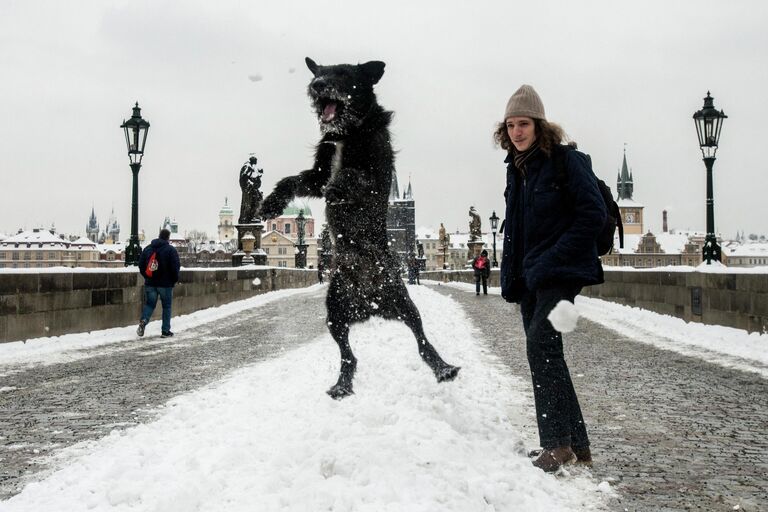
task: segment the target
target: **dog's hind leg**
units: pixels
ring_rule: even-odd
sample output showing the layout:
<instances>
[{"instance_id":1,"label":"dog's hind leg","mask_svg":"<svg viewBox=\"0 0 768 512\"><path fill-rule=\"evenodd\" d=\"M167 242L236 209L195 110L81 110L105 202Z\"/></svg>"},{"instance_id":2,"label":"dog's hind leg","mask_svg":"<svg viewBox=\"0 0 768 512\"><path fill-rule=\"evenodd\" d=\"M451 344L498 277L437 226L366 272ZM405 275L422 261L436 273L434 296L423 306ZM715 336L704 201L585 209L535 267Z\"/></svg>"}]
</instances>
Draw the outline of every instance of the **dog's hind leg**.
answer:
<instances>
[{"instance_id":1,"label":"dog's hind leg","mask_svg":"<svg viewBox=\"0 0 768 512\"><path fill-rule=\"evenodd\" d=\"M327 299L328 325L329 331L339 347L341 358L339 376L336 384L326 392L334 399L340 399L353 394L353 380L357 365L357 361L351 349L349 342L349 330L350 321L348 304L341 300L341 295L339 294L340 282L337 278L333 278Z\"/></svg>"},{"instance_id":2,"label":"dog's hind leg","mask_svg":"<svg viewBox=\"0 0 768 512\"><path fill-rule=\"evenodd\" d=\"M436 350L427 339L423 329L422 321L418 310L408 295L403 285L395 307L386 317L398 319L404 322L411 330L416 338L418 345L419 353L424 362L432 369L438 382L451 381L457 376L460 368L449 364L444 361Z\"/></svg>"},{"instance_id":3,"label":"dog's hind leg","mask_svg":"<svg viewBox=\"0 0 768 512\"><path fill-rule=\"evenodd\" d=\"M356 369L357 361L351 349L348 338L349 328L346 324L338 325L329 322L329 329L333 337L339 346L341 359L339 376L336 384L330 388L327 392L333 399L340 399L353 394L353 380Z\"/></svg>"}]
</instances>

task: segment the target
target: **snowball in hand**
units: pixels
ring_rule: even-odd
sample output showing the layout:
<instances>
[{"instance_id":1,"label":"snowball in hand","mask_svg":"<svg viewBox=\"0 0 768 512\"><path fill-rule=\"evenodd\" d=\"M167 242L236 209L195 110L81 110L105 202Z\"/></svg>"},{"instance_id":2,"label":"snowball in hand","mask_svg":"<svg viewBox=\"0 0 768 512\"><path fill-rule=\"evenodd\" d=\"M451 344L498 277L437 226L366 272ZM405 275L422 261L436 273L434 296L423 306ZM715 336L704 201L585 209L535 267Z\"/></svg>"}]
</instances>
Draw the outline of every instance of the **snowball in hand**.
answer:
<instances>
[{"instance_id":1,"label":"snowball in hand","mask_svg":"<svg viewBox=\"0 0 768 512\"><path fill-rule=\"evenodd\" d=\"M553 309L548 316L548 319L556 330L562 333L573 331L576 327L579 316L579 314L574 304L566 300L561 300Z\"/></svg>"}]
</instances>

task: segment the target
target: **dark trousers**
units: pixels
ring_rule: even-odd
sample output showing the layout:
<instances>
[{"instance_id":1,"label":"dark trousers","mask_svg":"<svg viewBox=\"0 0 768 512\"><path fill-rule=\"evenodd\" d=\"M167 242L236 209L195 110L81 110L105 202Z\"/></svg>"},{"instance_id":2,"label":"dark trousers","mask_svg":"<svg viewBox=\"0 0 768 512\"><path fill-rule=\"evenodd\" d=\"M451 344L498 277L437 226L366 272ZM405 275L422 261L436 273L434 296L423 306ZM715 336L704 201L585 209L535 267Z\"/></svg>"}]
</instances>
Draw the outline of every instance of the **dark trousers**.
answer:
<instances>
[{"instance_id":1,"label":"dark trousers","mask_svg":"<svg viewBox=\"0 0 768 512\"><path fill-rule=\"evenodd\" d=\"M520 304L523 322L527 340L527 353L532 379L537 420L541 447L545 449L551 449L562 446L570 446L579 448L589 446L589 440L579 404L564 357L561 333L554 329L547 317L560 300L572 301L581 288L563 287L526 292Z\"/></svg>"},{"instance_id":2,"label":"dark trousers","mask_svg":"<svg viewBox=\"0 0 768 512\"><path fill-rule=\"evenodd\" d=\"M479 273L475 273L476 294L479 294L480 292L481 281L482 283L483 293L487 295L487 278L485 274Z\"/></svg>"}]
</instances>

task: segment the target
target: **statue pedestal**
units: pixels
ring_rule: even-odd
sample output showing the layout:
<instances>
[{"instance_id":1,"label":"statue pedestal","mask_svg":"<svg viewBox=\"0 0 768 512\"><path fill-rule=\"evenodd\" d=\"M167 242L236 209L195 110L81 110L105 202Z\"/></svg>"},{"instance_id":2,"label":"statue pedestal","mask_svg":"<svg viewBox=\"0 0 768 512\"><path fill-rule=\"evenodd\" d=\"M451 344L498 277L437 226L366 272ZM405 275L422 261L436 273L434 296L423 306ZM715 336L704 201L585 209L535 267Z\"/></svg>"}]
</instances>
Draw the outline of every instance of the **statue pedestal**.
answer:
<instances>
[{"instance_id":1,"label":"statue pedestal","mask_svg":"<svg viewBox=\"0 0 768 512\"><path fill-rule=\"evenodd\" d=\"M233 266L240 266L244 263L243 258L247 255L243 250L242 239L243 235L248 232L252 233L255 238L253 251L250 254L254 264L264 266L267 262L267 256L261 247L261 236L264 226L263 222L259 222L244 224L235 224L237 230L238 238L238 250L232 255L232 262ZM249 261L244 264L250 264Z\"/></svg>"},{"instance_id":2,"label":"statue pedestal","mask_svg":"<svg viewBox=\"0 0 768 512\"><path fill-rule=\"evenodd\" d=\"M437 266L438 270L442 270L447 269L450 267L447 260L449 259L450 253L447 246L441 246L437 255Z\"/></svg>"},{"instance_id":3,"label":"statue pedestal","mask_svg":"<svg viewBox=\"0 0 768 512\"><path fill-rule=\"evenodd\" d=\"M467 243L468 249L469 247L468 254L468 260L471 260L480 255L481 251L483 250L484 242L480 240L476 241L471 241Z\"/></svg>"}]
</instances>

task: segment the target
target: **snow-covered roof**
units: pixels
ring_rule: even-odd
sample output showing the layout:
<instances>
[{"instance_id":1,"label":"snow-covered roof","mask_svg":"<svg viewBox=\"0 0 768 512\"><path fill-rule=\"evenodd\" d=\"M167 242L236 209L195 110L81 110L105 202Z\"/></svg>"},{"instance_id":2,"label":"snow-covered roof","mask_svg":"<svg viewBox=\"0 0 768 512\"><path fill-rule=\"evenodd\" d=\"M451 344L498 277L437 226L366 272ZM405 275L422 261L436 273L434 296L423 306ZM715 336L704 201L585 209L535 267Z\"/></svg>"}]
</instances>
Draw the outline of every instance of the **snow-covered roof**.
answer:
<instances>
[{"instance_id":1,"label":"snow-covered roof","mask_svg":"<svg viewBox=\"0 0 768 512\"><path fill-rule=\"evenodd\" d=\"M45 244L49 246L60 246L67 247L69 246L69 242L65 240L45 229L35 229L22 232L4 239L0 244L8 247L9 244L14 245L17 243L22 244Z\"/></svg>"},{"instance_id":2,"label":"snow-covered roof","mask_svg":"<svg viewBox=\"0 0 768 512\"><path fill-rule=\"evenodd\" d=\"M737 257L741 256L745 257L768 256L768 243L747 243L745 244L730 246L726 248L726 254L730 257Z\"/></svg>"},{"instance_id":3,"label":"snow-covered roof","mask_svg":"<svg viewBox=\"0 0 768 512\"><path fill-rule=\"evenodd\" d=\"M229 249L225 243L220 241L209 241L206 243L204 243L197 246L197 252L207 252L211 253L220 252L228 252Z\"/></svg>"},{"instance_id":4,"label":"snow-covered roof","mask_svg":"<svg viewBox=\"0 0 768 512\"><path fill-rule=\"evenodd\" d=\"M105 254L108 252L113 252L117 254L122 253L125 248L125 243L121 242L110 244L97 244L96 247L100 253Z\"/></svg>"},{"instance_id":5,"label":"snow-covered roof","mask_svg":"<svg viewBox=\"0 0 768 512\"><path fill-rule=\"evenodd\" d=\"M85 237L81 237L76 240L72 242L71 241L71 245L76 246L91 246L95 248L97 244L93 242L93 241Z\"/></svg>"},{"instance_id":6,"label":"snow-covered roof","mask_svg":"<svg viewBox=\"0 0 768 512\"><path fill-rule=\"evenodd\" d=\"M665 254L681 254L689 240L689 235L682 233L674 233L668 232L666 233L654 234L656 241L660 246L662 250ZM636 253L641 240L644 235L632 234L624 234L624 247L620 249L619 244L618 231L614 238L614 253L623 254L631 254Z\"/></svg>"}]
</instances>

